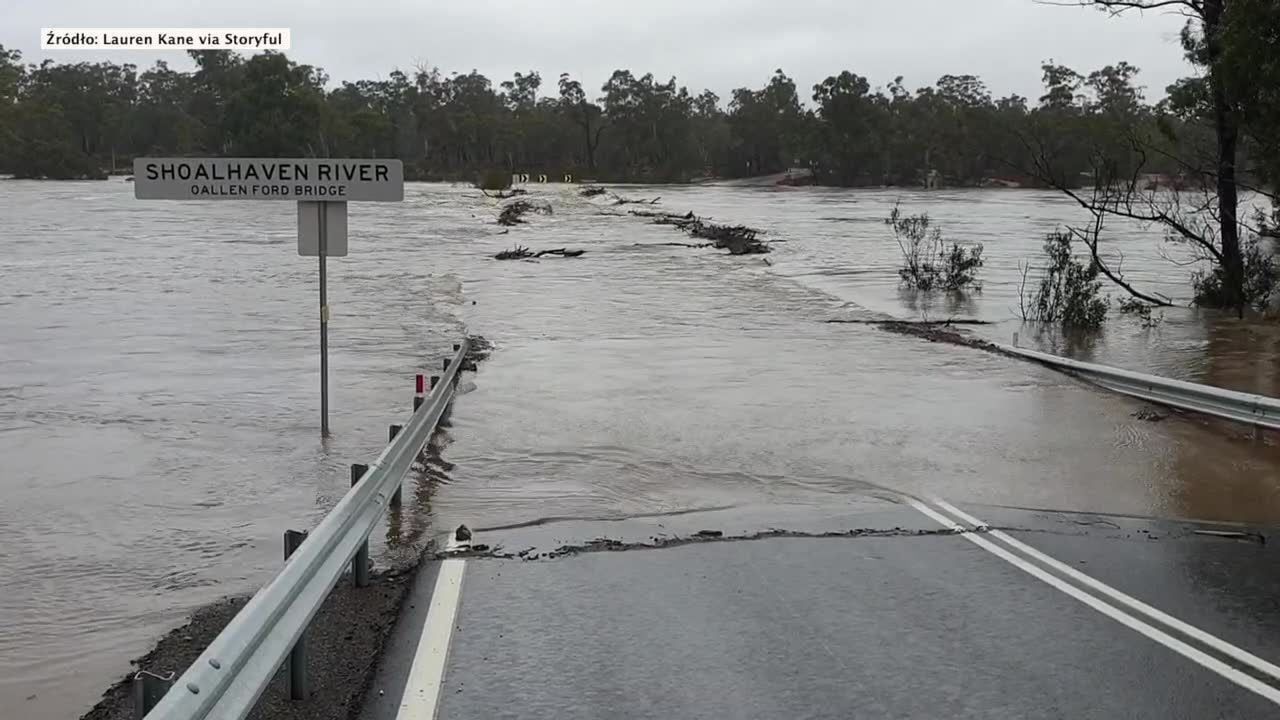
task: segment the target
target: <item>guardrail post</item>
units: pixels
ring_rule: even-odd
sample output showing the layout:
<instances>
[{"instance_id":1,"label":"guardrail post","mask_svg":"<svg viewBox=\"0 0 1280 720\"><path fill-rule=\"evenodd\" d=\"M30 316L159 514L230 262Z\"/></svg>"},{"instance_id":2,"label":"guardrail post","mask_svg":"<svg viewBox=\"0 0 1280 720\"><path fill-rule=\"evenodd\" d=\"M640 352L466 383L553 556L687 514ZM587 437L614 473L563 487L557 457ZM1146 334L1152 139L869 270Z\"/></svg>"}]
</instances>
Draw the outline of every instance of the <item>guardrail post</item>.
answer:
<instances>
[{"instance_id":1,"label":"guardrail post","mask_svg":"<svg viewBox=\"0 0 1280 720\"><path fill-rule=\"evenodd\" d=\"M142 720L159 702L165 695L171 686L175 675L171 672L161 675L147 671L139 671L134 677L132 682L134 713L135 720Z\"/></svg>"},{"instance_id":2,"label":"guardrail post","mask_svg":"<svg viewBox=\"0 0 1280 720\"><path fill-rule=\"evenodd\" d=\"M413 402L413 410L416 412L424 402L424 376L421 374L417 374L415 378L415 394Z\"/></svg>"},{"instance_id":3,"label":"guardrail post","mask_svg":"<svg viewBox=\"0 0 1280 720\"><path fill-rule=\"evenodd\" d=\"M352 572L353 582L356 587L365 587L369 585L369 545L367 537L361 544L352 561ZM369 469L367 464L356 463L350 466L351 487L355 486Z\"/></svg>"},{"instance_id":4,"label":"guardrail post","mask_svg":"<svg viewBox=\"0 0 1280 720\"><path fill-rule=\"evenodd\" d=\"M403 479L397 485L390 502L390 507L400 507L402 503L402 491ZM388 443L394 440L403 427L403 425L393 424L389 426L389 434Z\"/></svg>"},{"instance_id":5,"label":"guardrail post","mask_svg":"<svg viewBox=\"0 0 1280 720\"><path fill-rule=\"evenodd\" d=\"M296 700L306 699L309 694L307 678L306 655L306 630L304 630L289 653L288 666L290 697ZM307 536L306 532L286 530L284 534L284 554L286 561L300 547Z\"/></svg>"}]
</instances>

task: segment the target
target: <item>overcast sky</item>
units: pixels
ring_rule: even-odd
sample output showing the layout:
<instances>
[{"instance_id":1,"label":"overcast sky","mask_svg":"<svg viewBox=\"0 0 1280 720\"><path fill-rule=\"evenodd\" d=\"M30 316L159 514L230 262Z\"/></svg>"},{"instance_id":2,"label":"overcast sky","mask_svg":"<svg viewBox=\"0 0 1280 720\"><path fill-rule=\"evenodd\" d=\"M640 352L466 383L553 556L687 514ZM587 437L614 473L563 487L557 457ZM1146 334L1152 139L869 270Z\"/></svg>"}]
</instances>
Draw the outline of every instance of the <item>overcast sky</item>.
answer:
<instances>
[{"instance_id":1,"label":"overcast sky","mask_svg":"<svg viewBox=\"0 0 1280 720\"><path fill-rule=\"evenodd\" d=\"M1155 12L1116 19L1090 9L1047 6L1031 0L557 0L217 0L0 0L0 45L21 50L30 62L49 57L64 61L111 59L146 66L161 58L176 67L191 67L183 52L40 51L40 27L290 27L292 32L291 58L323 67L335 81L385 77L390 70L426 63L447 72L478 69L496 82L516 71L539 70L546 91L554 92L555 77L567 71L582 79L588 88L597 89L616 67L663 78L674 75L694 93L708 87L726 99L734 87L760 87L779 66L797 81L802 99L809 100L813 84L846 69L868 77L878 87L901 74L910 88L930 84L943 74L974 74L983 78L996 96L1015 92L1033 99L1040 95L1040 63L1050 58L1084 72L1124 59L1140 67L1148 99L1159 99L1172 79L1190 74L1177 41L1182 18Z\"/></svg>"}]
</instances>

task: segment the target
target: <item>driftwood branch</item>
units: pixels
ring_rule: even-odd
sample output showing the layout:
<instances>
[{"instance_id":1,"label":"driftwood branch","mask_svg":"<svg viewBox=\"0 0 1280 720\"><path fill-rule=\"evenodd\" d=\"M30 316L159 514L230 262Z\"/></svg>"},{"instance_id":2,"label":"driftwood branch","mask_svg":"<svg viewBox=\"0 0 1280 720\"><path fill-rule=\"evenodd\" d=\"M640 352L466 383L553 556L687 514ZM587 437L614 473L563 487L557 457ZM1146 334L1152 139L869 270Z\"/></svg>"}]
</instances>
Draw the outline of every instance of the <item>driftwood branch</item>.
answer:
<instances>
[{"instance_id":1,"label":"driftwood branch","mask_svg":"<svg viewBox=\"0 0 1280 720\"><path fill-rule=\"evenodd\" d=\"M660 201L661 197L655 197L651 199L643 199L625 198L616 194L611 194L614 199L614 205L637 204L645 204L652 205L656 204Z\"/></svg>"},{"instance_id":2,"label":"driftwood branch","mask_svg":"<svg viewBox=\"0 0 1280 720\"><path fill-rule=\"evenodd\" d=\"M947 320L937 321L874 320L870 319L827 319L825 323L837 324L896 325L923 325L936 326L959 325L989 325L994 323L990 321L975 319L960 319L952 318Z\"/></svg>"},{"instance_id":3,"label":"driftwood branch","mask_svg":"<svg viewBox=\"0 0 1280 720\"><path fill-rule=\"evenodd\" d=\"M518 188L513 189L508 192L499 191L492 195L487 191L481 187L481 192L487 197L501 200L519 196L526 195L528 191L526 189Z\"/></svg>"},{"instance_id":4,"label":"driftwood branch","mask_svg":"<svg viewBox=\"0 0 1280 720\"><path fill-rule=\"evenodd\" d=\"M632 216L655 218L663 218L674 219L691 220L695 219L695 214L691 211L683 215L675 213L640 210L631 210L627 212Z\"/></svg>"},{"instance_id":5,"label":"driftwood branch","mask_svg":"<svg viewBox=\"0 0 1280 720\"><path fill-rule=\"evenodd\" d=\"M518 259L528 259L539 258L548 255L555 255L563 257L578 257L584 254L586 250L569 250L565 248L548 249L535 252L524 246L516 245L513 249L503 251L495 255L495 259L501 260Z\"/></svg>"}]
</instances>

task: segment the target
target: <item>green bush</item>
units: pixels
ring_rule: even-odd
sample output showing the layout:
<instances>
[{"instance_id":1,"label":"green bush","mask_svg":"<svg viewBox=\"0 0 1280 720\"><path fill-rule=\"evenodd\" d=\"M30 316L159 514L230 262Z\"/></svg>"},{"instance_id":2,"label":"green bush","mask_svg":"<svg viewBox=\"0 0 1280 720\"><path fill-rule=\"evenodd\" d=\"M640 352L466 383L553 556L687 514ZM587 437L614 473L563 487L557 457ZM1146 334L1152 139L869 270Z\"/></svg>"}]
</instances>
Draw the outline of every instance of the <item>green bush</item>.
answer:
<instances>
[{"instance_id":1,"label":"green bush","mask_svg":"<svg viewBox=\"0 0 1280 720\"><path fill-rule=\"evenodd\" d=\"M1109 304L1108 299L1101 296L1101 285L1099 269L1092 261L1086 266L1076 259L1072 252L1072 237L1070 233L1057 231L1048 235L1043 247L1047 262L1035 292L1028 297L1024 283L1021 297L1023 318L1072 328L1095 329L1104 323Z\"/></svg>"},{"instance_id":2,"label":"green bush","mask_svg":"<svg viewBox=\"0 0 1280 720\"><path fill-rule=\"evenodd\" d=\"M966 246L953 242L949 244L944 240L940 229L932 224L927 214L903 216L896 204L885 223L891 227L902 254L903 264L898 274L906 286L925 291L936 289L959 292L971 289L981 289L976 275L983 265L981 244Z\"/></svg>"}]
</instances>

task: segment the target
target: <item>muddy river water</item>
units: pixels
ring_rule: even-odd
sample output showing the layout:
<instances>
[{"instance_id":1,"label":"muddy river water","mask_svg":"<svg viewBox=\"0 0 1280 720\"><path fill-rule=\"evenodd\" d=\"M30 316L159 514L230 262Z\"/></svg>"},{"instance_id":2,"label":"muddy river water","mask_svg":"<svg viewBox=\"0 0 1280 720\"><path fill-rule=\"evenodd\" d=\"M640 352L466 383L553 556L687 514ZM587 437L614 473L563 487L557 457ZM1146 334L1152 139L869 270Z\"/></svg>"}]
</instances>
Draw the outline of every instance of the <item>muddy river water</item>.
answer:
<instances>
[{"instance_id":1,"label":"muddy river water","mask_svg":"<svg viewBox=\"0 0 1280 720\"><path fill-rule=\"evenodd\" d=\"M1280 394L1280 332L1275 324L1171 308L1154 328L1117 316L1100 336L1079 343L1036 332L1017 319L1018 263L1036 257L1045 232L1079 217L1076 207L1051 193L1024 191L903 191L705 187L623 188L624 195L662 195L661 208L763 227L777 243L768 260L656 244L684 238L558 185L533 189L556 209L504 234L493 222L496 202L461 186L410 184L404 203L351 205L351 256L330 261L332 438L318 437L316 259L296 256L293 206L287 203L141 202L117 179L106 183L3 183L0 187L0 709L0 716L39 720L77 716L158 636L200 603L257 588L278 566L283 529L312 526L348 485L347 464L371 458L410 405L413 372L434 368L464 332L484 334L497 348L459 401L442 453L448 470L414 479L401 519L379 534L378 557L412 548L460 521L481 529L551 518L606 518L718 508L768 517L769 508L822 508L888 492L936 493L956 501L1138 515L1264 522L1280 521L1280 455L1270 437L1255 441L1248 430L1174 416L1157 424L1133 417L1140 405L1027 363L828 319L970 317L993 322L972 332L1006 341L1017 330L1025 343L1101 362L1254 392ZM985 243L984 290L960 302L903 292L896 277L898 249L882 220L897 200L910 212L928 211L951 238ZM1156 230L1118 226L1108 242L1124 251L1127 277L1186 303L1189 271ZM491 255L514 245L586 248L582 258L498 263Z\"/></svg>"}]
</instances>

